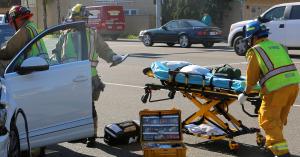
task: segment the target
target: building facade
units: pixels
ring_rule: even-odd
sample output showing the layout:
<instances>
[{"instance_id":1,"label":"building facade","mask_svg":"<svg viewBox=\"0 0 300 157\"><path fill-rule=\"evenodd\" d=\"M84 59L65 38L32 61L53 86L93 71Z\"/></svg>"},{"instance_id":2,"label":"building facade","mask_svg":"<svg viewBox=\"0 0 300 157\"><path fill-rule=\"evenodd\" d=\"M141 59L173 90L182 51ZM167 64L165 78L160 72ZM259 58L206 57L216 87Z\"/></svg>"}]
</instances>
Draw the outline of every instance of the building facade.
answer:
<instances>
[{"instance_id":1,"label":"building facade","mask_svg":"<svg viewBox=\"0 0 300 157\"><path fill-rule=\"evenodd\" d=\"M55 25L59 23L64 20L68 14L69 9L76 4L79 3L83 4L87 6L100 5L121 5L124 7L125 15L126 26L125 30L125 34L138 34L139 30L150 28L155 26L155 6L152 0L52 0L50 1L48 0L46 5L47 15L47 26ZM44 15L43 4L43 0L28 0L30 9L33 11L34 15L33 20L38 24L39 28L44 28L44 20L43 22ZM22 5L26 5L26 0L22 0Z\"/></svg>"}]
</instances>

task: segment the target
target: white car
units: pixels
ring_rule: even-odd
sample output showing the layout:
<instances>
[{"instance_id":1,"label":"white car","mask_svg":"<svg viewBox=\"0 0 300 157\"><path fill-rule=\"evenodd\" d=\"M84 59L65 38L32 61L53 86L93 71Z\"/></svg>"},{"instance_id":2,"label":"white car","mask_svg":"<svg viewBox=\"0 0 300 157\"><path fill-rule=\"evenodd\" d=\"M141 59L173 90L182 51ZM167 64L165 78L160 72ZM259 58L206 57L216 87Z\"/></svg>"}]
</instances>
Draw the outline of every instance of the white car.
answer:
<instances>
[{"instance_id":1,"label":"white car","mask_svg":"<svg viewBox=\"0 0 300 157\"><path fill-rule=\"evenodd\" d=\"M85 22L74 22L53 27L46 30L41 33L26 45L17 55L8 66L5 71L4 76L1 76L0 122L0 157L6 157L8 156L17 157L20 150L27 150L26 133L24 126L24 121L21 115L16 118L17 111L21 109L25 112L28 123L30 144L32 148L38 148L62 142L76 140L93 136L94 129L93 125L92 110L91 68L86 51L87 47L85 27ZM71 29L78 32L78 44L76 45L78 56L77 60L69 63L60 63L53 57L51 61L47 61L42 57L29 57L22 62L21 58L25 56L28 49L37 44L37 40L44 39L48 55L54 50L58 41L57 34L65 29Z\"/></svg>"},{"instance_id":2,"label":"white car","mask_svg":"<svg viewBox=\"0 0 300 157\"><path fill-rule=\"evenodd\" d=\"M300 27L300 2L296 2L294 3L287 3L276 5L272 7L259 16L259 19L265 21L270 21L265 23L265 24L270 31L269 39L276 41L282 44L290 49L300 49L300 37L299 39L300 33L299 29ZM246 21L242 21L231 25L230 32L228 38L228 44L234 48L236 54L241 55L245 55L247 47L245 42L243 42L243 28L245 25L254 20L250 20Z\"/></svg>"}]
</instances>

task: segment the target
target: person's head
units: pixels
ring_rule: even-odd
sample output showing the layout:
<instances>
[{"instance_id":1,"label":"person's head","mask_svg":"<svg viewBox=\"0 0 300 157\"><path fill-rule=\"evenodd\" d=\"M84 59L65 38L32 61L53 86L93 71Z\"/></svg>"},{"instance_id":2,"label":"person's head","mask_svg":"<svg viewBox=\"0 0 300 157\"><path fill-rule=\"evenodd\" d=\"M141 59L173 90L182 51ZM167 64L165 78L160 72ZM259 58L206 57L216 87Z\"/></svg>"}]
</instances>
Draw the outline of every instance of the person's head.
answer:
<instances>
[{"instance_id":1,"label":"person's head","mask_svg":"<svg viewBox=\"0 0 300 157\"><path fill-rule=\"evenodd\" d=\"M24 23L30 19L33 15L29 9L25 7L18 5L14 5L16 6L12 6L8 13L8 20L10 25L16 30L17 30L24 25Z\"/></svg>"},{"instance_id":2,"label":"person's head","mask_svg":"<svg viewBox=\"0 0 300 157\"><path fill-rule=\"evenodd\" d=\"M255 43L256 45L259 40L260 42L260 39L268 38L269 31L266 27L266 26L257 21L255 21L248 23L243 29L245 38L243 39L246 40L249 44L249 46L253 47Z\"/></svg>"},{"instance_id":3,"label":"person's head","mask_svg":"<svg viewBox=\"0 0 300 157\"><path fill-rule=\"evenodd\" d=\"M81 4L76 4L75 7L74 5L70 11L69 15L68 20L75 21L87 20L90 15L93 15L85 8L87 7Z\"/></svg>"}]
</instances>

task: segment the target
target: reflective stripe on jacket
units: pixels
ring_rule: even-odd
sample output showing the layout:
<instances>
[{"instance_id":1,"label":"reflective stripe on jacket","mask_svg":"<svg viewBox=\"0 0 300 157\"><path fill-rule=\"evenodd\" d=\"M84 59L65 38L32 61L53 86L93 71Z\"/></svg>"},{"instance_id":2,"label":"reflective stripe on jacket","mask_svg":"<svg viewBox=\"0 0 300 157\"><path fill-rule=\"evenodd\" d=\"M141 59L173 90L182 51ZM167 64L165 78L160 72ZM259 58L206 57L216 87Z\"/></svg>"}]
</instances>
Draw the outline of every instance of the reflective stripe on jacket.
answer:
<instances>
[{"instance_id":1,"label":"reflective stripe on jacket","mask_svg":"<svg viewBox=\"0 0 300 157\"><path fill-rule=\"evenodd\" d=\"M265 86L267 90L267 92L271 92L280 88L293 84L298 84L300 81L300 77L299 73L296 68L289 56L287 52L283 47L283 46L278 43L271 41L267 40L260 43L252 48L255 53L256 57L257 57L258 63L263 74L259 82L261 86Z\"/></svg>"}]
</instances>

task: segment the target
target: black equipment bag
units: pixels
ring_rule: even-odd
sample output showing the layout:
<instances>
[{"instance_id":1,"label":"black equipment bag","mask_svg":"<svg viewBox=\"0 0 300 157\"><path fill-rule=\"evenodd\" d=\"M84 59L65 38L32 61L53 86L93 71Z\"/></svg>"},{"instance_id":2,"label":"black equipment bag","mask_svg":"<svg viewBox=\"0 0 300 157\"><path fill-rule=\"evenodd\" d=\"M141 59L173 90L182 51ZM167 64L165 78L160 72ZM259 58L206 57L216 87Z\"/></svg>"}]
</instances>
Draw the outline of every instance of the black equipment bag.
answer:
<instances>
[{"instance_id":1,"label":"black equipment bag","mask_svg":"<svg viewBox=\"0 0 300 157\"><path fill-rule=\"evenodd\" d=\"M116 123L110 124L105 126L104 133L104 142L105 142L109 145L123 145L132 143L137 142L139 141L140 127L138 122L134 121L124 121L126 122Z\"/></svg>"},{"instance_id":2,"label":"black equipment bag","mask_svg":"<svg viewBox=\"0 0 300 157\"><path fill-rule=\"evenodd\" d=\"M214 70L214 76L226 78L231 79L240 79L241 75L241 70L236 68L234 68L227 64L224 65L220 67L216 67Z\"/></svg>"}]
</instances>

